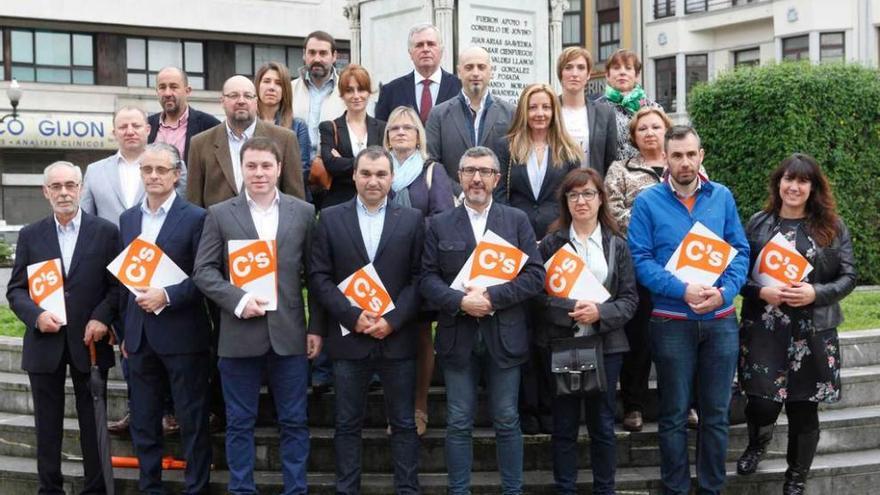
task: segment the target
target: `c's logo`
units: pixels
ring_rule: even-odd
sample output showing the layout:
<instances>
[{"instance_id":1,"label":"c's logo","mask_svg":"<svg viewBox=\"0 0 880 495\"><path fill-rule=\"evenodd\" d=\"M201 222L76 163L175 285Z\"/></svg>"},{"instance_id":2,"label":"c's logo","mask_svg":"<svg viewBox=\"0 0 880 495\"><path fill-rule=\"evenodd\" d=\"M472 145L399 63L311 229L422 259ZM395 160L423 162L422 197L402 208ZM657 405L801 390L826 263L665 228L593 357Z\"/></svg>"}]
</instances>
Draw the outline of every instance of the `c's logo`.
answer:
<instances>
[{"instance_id":1,"label":"c's logo","mask_svg":"<svg viewBox=\"0 0 880 495\"><path fill-rule=\"evenodd\" d=\"M564 249L560 249L553 257L551 263L548 268L545 279L545 291L550 295L557 297L567 297L571 292L578 277L585 266L585 262L579 257Z\"/></svg>"},{"instance_id":2,"label":"c's logo","mask_svg":"<svg viewBox=\"0 0 880 495\"><path fill-rule=\"evenodd\" d=\"M780 282L787 283L797 282L801 280L808 265L808 261L798 253L794 252L787 248L775 243L771 242L765 248L762 252L762 257L759 261L759 273L766 274Z\"/></svg>"},{"instance_id":3,"label":"c's logo","mask_svg":"<svg viewBox=\"0 0 880 495\"><path fill-rule=\"evenodd\" d=\"M44 263L42 267L31 275L28 280L29 292L33 301L38 305L53 293L62 287L62 278L59 269L59 263L55 260L51 260Z\"/></svg>"},{"instance_id":4,"label":"c's logo","mask_svg":"<svg viewBox=\"0 0 880 495\"><path fill-rule=\"evenodd\" d=\"M722 240L707 237L691 232L686 236L681 245L682 247L676 269L680 269L684 267L690 267L716 274L721 274L726 266L726 262L730 255L732 247Z\"/></svg>"},{"instance_id":5,"label":"c's logo","mask_svg":"<svg viewBox=\"0 0 880 495\"><path fill-rule=\"evenodd\" d=\"M230 280L236 287L241 287L245 284L268 274L273 273L276 269L276 261L273 253L275 252L275 240L270 241L256 241L243 248L229 254L229 264Z\"/></svg>"},{"instance_id":6,"label":"c's logo","mask_svg":"<svg viewBox=\"0 0 880 495\"><path fill-rule=\"evenodd\" d=\"M389 294L375 281L370 276L364 269L360 269L354 275L343 293L357 304L361 308L381 315L392 302Z\"/></svg>"},{"instance_id":7,"label":"c's logo","mask_svg":"<svg viewBox=\"0 0 880 495\"><path fill-rule=\"evenodd\" d=\"M514 279L518 272L518 268L522 261L523 253L515 248L487 242L480 242L475 251L474 260L471 271L470 278L473 279L480 275L484 275L499 279L508 281Z\"/></svg>"},{"instance_id":8,"label":"c's logo","mask_svg":"<svg viewBox=\"0 0 880 495\"><path fill-rule=\"evenodd\" d=\"M162 256L162 252L158 247L139 238L135 238L129 246L126 253L117 275L118 279L125 285L142 287L149 286L150 282Z\"/></svg>"}]
</instances>

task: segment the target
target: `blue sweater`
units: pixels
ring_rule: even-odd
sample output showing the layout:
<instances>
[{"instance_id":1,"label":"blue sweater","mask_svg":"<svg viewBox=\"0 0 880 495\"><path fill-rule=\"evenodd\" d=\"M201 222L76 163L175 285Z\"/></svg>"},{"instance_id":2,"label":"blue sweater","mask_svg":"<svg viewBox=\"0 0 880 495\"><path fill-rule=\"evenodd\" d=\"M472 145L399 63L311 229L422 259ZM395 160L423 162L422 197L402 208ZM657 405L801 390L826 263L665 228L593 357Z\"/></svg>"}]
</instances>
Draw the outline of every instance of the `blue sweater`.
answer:
<instances>
[{"instance_id":1,"label":"blue sweater","mask_svg":"<svg viewBox=\"0 0 880 495\"><path fill-rule=\"evenodd\" d=\"M698 193L693 210L689 212L686 206L675 196L667 180L643 191L636 197L628 230L628 240L638 281L650 291L653 299L654 315L676 319L705 320L723 317L734 311L733 300L746 280L749 266L749 245L741 224L734 199L730 191L724 185L704 180ZM736 249L738 253L714 285L722 289L724 303L714 311L701 315L695 314L684 300L686 284L665 269L666 263L697 220Z\"/></svg>"}]
</instances>

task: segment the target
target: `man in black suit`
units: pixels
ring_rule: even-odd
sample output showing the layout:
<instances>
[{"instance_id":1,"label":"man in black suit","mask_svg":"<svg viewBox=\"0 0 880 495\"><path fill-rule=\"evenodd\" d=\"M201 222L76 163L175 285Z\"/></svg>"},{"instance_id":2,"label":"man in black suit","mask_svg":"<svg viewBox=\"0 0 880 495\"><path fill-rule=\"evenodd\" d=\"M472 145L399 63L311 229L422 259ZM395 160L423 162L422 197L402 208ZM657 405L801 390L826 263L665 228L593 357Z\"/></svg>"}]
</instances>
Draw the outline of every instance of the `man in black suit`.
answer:
<instances>
[{"instance_id":1,"label":"man in black suit","mask_svg":"<svg viewBox=\"0 0 880 495\"><path fill-rule=\"evenodd\" d=\"M191 92L186 73L179 68L170 66L159 71L156 77L156 91L163 111L149 116L148 121L150 128L148 143L160 142L170 144L176 147L181 157L185 159L188 155L190 140L194 136L221 123L218 119L207 113L199 111L189 105L187 99Z\"/></svg>"},{"instance_id":2,"label":"man in black suit","mask_svg":"<svg viewBox=\"0 0 880 495\"><path fill-rule=\"evenodd\" d=\"M419 443L414 419L415 365L418 324L416 317L419 308L418 283L423 243L423 218L419 211L390 201L388 195L393 179L392 157L382 147L374 146L361 151L355 159L353 175L357 191L355 198L339 205L322 210L311 251L310 286L313 297L322 302L328 321L325 345L334 366L335 376L345 378L336 381L336 425L334 442L336 458L336 492L340 494L360 494L361 454L361 434L366 408L365 402L371 377L377 372L385 390L386 413L391 427L391 449L394 468L395 494L419 494L417 470ZM355 296L371 293L381 282L395 308L384 315L376 305L365 311L353 304L337 286L352 274L356 274L352 285ZM370 280L355 273L368 264L374 267L379 280ZM389 301L375 295L372 302Z\"/></svg>"},{"instance_id":3,"label":"man in black suit","mask_svg":"<svg viewBox=\"0 0 880 495\"><path fill-rule=\"evenodd\" d=\"M395 79L381 87L377 104L375 108L375 118L386 122L392 110L399 106L407 106L416 109L424 126L431 109L437 105L456 96L461 90L461 83L458 77L444 70L440 66L444 46L437 27L428 23L414 25L410 30L408 38L408 51L415 68L413 72Z\"/></svg>"},{"instance_id":4,"label":"man in black suit","mask_svg":"<svg viewBox=\"0 0 880 495\"><path fill-rule=\"evenodd\" d=\"M144 493L163 493L161 461L163 453L163 400L167 395L169 382L181 431L182 446L187 463L185 477L187 493L204 493L208 486L211 458L207 405L211 363L209 354L210 328L203 298L191 278L165 288L143 287L133 293L124 288L121 309L123 320L122 348L127 355L131 393L131 434L140 465L139 489ZM140 172L146 194L143 202L125 211L120 218L121 245L127 247L137 236L157 245L165 255L188 275L192 273L206 212L176 193L175 188L184 165L175 147L164 143L149 144L141 157Z\"/></svg>"},{"instance_id":5,"label":"man in black suit","mask_svg":"<svg viewBox=\"0 0 880 495\"><path fill-rule=\"evenodd\" d=\"M53 210L53 215L22 228L19 234L14 266L7 292L10 307L26 328L23 340L22 369L28 372L33 400L37 440L37 467L41 493L64 494L61 464L66 376L68 365L74 389L84 469L84 493L106 493L98 452L93 398L89 388L89 344L95 343L97 363L105 377L114 360L112 348L105 339L110 324L116 317L118 306L116 281L105 268L117 254L119 238L115 224L83 212L79 206L82 172L70 162L56 162L45 168L43 191ZM39 276L29 281L27 266L59 258L63 274L55 273L63 282L63 297L66 310L66 325L60 313L47 310L35 303L29 292L30 283L35 282L34 291L49 290L37 285ZM46 277L50 286L52 277Z\"/></svg>"},{"instance_id":6,"label":"man in black suit","mask_svg":"<svg viewBox=\"0 0 880 495\"><path fill-rule=\"evenodd\" d=\"M526 302L543 290L545 273L532 228L524 212L492 201L492 192L499 180L498 158L489 148L478 146L465 151L459 162L458 175L465 198L462 205L432 217L426 232L420 289L422 296L440 308L434 346L443 369L447 395L447 420L446 453L449 493L469 493L472 458L472 433L477 401L477 387L481 373L485 374L497 444L497 463L504 493L522 493L523 477L523 442L517 407L521 365L528 359L528 337ZM512 280L489 288L467 287L465 292L449 287L483 236L489 230L529 256L522 269Z\"/></svg>"}]
</instances>

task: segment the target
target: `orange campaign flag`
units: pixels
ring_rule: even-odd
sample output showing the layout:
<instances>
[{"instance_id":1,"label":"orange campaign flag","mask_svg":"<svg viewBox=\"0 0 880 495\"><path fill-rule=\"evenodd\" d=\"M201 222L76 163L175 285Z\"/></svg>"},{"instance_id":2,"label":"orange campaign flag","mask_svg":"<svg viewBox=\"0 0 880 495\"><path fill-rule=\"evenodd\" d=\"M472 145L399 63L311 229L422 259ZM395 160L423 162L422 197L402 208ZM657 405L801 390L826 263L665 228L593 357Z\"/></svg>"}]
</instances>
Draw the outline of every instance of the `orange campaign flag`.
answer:
<instances>
[{"instance_id":1,"label":"orange campaign flag","mask_svg":"<svg viewBox=\"0 0 880 495\"><path fill-rule=\"evenodd\" d=\"M353 275L348 278L348 282L342 293L347 297L361 309L371 311L381 315L385 314L389 307L393 305L391 298L381 282L370 274L367 269L369 266L357 270ZM376 270L372 270L374 274Z\"/></svg>"},{"instance_id":2,"label":"orange campaign flag","mask_svg":"<svg viewBox=\"0 0 880 495\"><path fill-rule=\"evenodd\" d=\"M570 294L575 288L575 284L586 265L583 259L569 249L563 247L549 260L546 267L545 288L547 294L556 297L568 298Z\"/></svg>"},{"instance_id":3,"label":"orange campaign flag","mask_svg":"<svg viewBox=\"0 0 880 495\"><path fill-rule=\"evenodd\" d=\"M516 277L523 262L524 253L518 249L512 246L507 246L485 241L481 241L476 248L474 252L474 261L471 268L470 279L474 279L480 276L486 276L506 281L512 280Z\"/></svg>"},{"instance_id":4,"label":"orange campaign flag","mask_svg":"<svg viewBox=\"0 0 880 495\"><path fill-rule=\"evenodd\" d=\"M160 248L154 244L149 243L140 238L135 238L129 246L127 250L128 256L123 259L120 268L115 274L119 280L123 285L135 287L141 287L148 286L158 266L163 254Z\"/></svg>"},{"instance_id":5,"label":"orange campaign flag","mask_svg":"<svg viewBox=\"0 0 880 495\"><path fill-rule=\"evenodd\" d=\"M231 251L229 255L230 280L234 286L241 287L261 277L275 272L277 268L276 259L274 255L276 244L275 240L269 241L255 241L235 251Z\"/></svg>"},{"instance_id":6,"label":"orange campaign flag","mask_svg":"<svg viewBox=\"0 0 880 495\"><path fill-rule=\"evenodd\" d=\"M763 248L759 254L752 275L754 280L764 286L783 286L802 281L814 268L805 257L801 255L781 233L777 233Z\"/></svg>"},{"instance_id":7,"label":"orange campaign flag","mask_svg":"<svg viewBox=\"0 0 880 495\"><path fill-rule=\"evenodd\" d=\"M59 318L63 324L67 324L65 298L63 289L64 285L61 261L60 257L28 265L26 269L28 276L28 288L31 299L39 306Z\"/></svg>"},{"instance_id":8,"label":"orange campaign flag","mask_svg":"<svg viewBox=\"0 0 880 495\"><path fill-rule=\"evenodd\" d=\"M686 267L692 267L696 269L719 275L723 272L727 265L725 262L729 257L732 247L724 241L720 239L715 239L701 235L692 231L689 232L681 243L682 251L677 264L676 269L680 269Z\"/></svg>"}]
</instances>

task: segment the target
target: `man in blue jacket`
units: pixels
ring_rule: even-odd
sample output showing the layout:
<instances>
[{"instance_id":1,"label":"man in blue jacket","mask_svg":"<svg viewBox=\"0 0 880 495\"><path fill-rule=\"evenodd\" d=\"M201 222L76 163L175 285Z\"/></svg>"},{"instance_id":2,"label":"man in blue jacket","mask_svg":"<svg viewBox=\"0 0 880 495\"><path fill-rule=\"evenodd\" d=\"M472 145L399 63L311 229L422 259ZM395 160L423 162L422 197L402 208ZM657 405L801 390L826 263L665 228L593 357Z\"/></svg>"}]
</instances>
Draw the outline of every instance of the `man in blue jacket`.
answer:
<instances>
[{"instance_id":1,"label":"man in blue jacket","mask_svg":"<svg viewBox=\"0 0 880 495\"><path fill-rule=\"evenodd\" d=\"M725 186L710 181L699 173L704 154L698 133L690 126L673 126L666 134L665 140L668 168L663 181L640 194L634 204L628 237L638 281L650 290L654 306L650 327L651 349L657 372L660 401L658 424L661 454L661 474L665 494L688 494L690 486L686 424L689 405L695 390L700 415L697 472L700 493L721 494L725 480L725 457L728 441L728 411L738 351L738 329L733 301L746 279L749 261L749 248L732 194ZM702 224L738 251L713 286L684 282L664 268L696 221Z\"/></svg>"}]
</instances>

